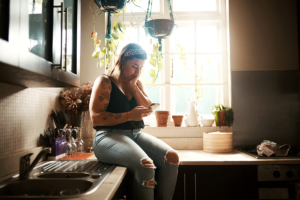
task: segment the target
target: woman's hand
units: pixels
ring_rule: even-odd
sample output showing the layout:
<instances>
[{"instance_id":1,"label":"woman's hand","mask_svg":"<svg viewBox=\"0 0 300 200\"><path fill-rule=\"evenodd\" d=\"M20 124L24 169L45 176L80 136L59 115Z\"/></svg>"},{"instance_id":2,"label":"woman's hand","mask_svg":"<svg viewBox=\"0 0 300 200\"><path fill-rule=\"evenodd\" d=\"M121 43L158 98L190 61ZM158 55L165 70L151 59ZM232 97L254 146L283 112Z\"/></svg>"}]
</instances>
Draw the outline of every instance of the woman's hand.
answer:
<instances>
[{"instance_id":1,"label":"woman's hand","mask_svg":"<svg viewBox=\"0 0 300 200\"><path fill-rule=\"evenodd\" d=\"M130 80L130 85L131 87L136 85L138 78L139 80L140 75L139 75L134 78Z\"/></svg>"},{"instance_id":2,"label":"woman's hand","mask_svg":"<svg viewBox=\"0 0 300 200\"><path fill-rule=\"evenodd\" d=\"M149 116L153 111L152 110L152 108L147 108L143 106L137 106L128 113L128 120L131 121L140 121L144 118L143 117Z\"/></svg>"}]
</instances>

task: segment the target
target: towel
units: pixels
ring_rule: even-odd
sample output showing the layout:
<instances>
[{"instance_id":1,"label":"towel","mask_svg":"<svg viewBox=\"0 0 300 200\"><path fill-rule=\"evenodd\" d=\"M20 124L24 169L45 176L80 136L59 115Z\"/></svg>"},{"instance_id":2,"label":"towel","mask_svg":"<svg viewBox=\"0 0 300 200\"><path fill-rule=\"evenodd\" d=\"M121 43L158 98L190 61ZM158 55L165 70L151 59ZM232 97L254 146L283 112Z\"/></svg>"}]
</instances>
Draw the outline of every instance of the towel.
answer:
<instances>
[{"instance_id":1,"label":"towel","mask_svg":"<svg viewBox=\"0 0 300 200\"><path fill-rule=\"evenodd\" d=\"M274 142L266 140L264 140L261 144L257 146L257 152L259 156L261 156L265 155L269 157L275 154L275 156L286 156L288 154L289 150L292 147L288 144L285 144L281 145L277 144Z\"/></svg>"}]
</instances>

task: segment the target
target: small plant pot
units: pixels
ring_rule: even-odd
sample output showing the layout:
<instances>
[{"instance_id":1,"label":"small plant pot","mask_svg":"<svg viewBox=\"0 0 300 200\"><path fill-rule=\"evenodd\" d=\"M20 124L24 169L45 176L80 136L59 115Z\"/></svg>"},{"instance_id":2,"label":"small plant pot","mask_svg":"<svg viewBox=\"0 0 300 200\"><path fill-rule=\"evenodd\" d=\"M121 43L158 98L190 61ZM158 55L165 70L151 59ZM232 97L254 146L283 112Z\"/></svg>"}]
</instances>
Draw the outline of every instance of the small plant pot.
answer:
<instances>
[{"instance_id":1,"label":"small plant pot","mask_svg":"<svg viewBox=\"0 0 300 200\"><path fill-rule=\"evenodd\" d=\"M172 115L173 121L174 121L174 125L177 127L181 127L183 119L184 116L182 115Z\"/></svg>"},{"instance_id":2,"label":"small plant pot","mask_svg":"<svg viewBox=\"0 0 300 200\"><path fill-rule=\"evenodd\" d=\"M167 125L168 120L170 113L169 115L169 111L155 111L156 119L157 123L157 127L166 127Z\"/></svg>"},{"instance_id":3,"label":"small plant pot","mask_svg":"<svg viewBox=\"0 0 300 200\"><path fill-rule=\"evenodd\" d=\"M223 110L221 112L220 110L219 117L219 124L216 125L218 126L226 126L226 112L227 111Z\"/></svg>"}]
</instances>

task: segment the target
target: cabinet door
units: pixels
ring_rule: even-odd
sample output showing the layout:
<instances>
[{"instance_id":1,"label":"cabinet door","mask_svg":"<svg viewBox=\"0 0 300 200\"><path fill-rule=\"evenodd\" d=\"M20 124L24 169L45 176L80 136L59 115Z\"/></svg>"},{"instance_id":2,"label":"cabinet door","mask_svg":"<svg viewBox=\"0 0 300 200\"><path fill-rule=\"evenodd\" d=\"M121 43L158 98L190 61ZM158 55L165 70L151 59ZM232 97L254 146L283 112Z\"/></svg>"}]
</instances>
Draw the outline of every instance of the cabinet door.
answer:
<instances>
[{"instance_id":1,"label":"cabinet door","mask_svg":"<svg viewBox=\"0 0 300 200\"><path fill-rule=\"evenodd\" d=\"M247 199L252 200L258 199L257 180L257 166L231 165L223 165L205 166L190 166L193 174L194 180L194 192L191 193L191 199L204 199L217 200L221 199L240 200L240 199L247 200Z\"/></svg>"},{"instance_id":2,"label":"cabinet door","mask_svg":"<svg viewBox=\"0 0 300 200\"><path fill-rule=\"evenodd\" d=\"M178 169L178 174L177 181L173 197L173 200L189 200L190 198L191 191L191 186L192 188L193 184L191 177L191 171L189 170L189 166L184 165L180 165Z\"/></svg>"}]
</instances>

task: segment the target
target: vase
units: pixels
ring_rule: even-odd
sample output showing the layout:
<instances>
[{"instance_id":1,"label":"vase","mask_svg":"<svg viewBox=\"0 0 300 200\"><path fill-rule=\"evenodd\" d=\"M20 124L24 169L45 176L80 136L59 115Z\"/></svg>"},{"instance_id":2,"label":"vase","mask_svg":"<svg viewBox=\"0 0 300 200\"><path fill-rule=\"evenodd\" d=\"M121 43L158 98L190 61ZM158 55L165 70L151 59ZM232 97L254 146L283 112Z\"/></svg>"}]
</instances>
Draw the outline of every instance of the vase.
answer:
<instances>
[{"instance_id":1,"label":"vase","mask_svg":"<svg viewBox=\"0 0 300 200\"><path fill-rule=\"evenodd\" d=\"M157 127L166 127L167 125L168 120L169 116L169 111L155 111L156 119L157 123Z\"/></svg>"},{"instance_id":2,"label":"vase","mask_svg":"<svg viewBox=\"0 0 300 200\"><path fill-rule=\"evenodd\" d=\"M73 127L71 128L77 127L81 127L82 115L82 111L78 111L76 114L75 111L69 110L68 113L69 117L68 121L68 125L70 125Z\"/></svg>"},{"instance_id":3,"label":"vase","mask_svg":"<svg viewBox=\"0 0 300 200\"><path fill-rule=\"evenodd\" d=\"M172 115L173 121L174 121L174 125L177 127L181 127L183 119L184 116L182 115Z\"/></svg>"}]
</instances>

